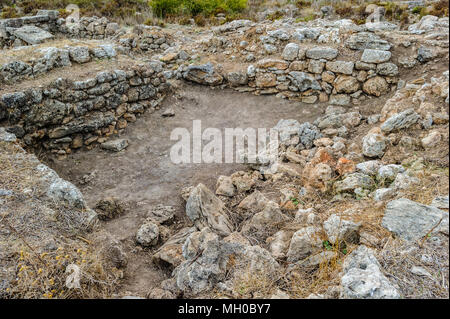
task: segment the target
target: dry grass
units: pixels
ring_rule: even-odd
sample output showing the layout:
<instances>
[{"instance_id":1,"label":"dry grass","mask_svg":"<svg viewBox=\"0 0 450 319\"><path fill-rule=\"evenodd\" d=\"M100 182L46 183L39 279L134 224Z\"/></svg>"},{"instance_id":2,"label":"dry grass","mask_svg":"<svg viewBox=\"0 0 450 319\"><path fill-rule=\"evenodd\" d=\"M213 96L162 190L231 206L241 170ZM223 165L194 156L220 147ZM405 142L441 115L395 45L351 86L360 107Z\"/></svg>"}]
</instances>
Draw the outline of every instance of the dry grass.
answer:
<instances>
[{"instance_id":1,"label":"dry grass","mask_svg":"<svg viewBox=\"0 0 450 319\"><path fill-rule=\"evenodd\" d=\"M39 162L34 155L25 153L20 147L12 143L0 142L0 188L12 191L12 195L1 198L6 200L0 207L0 264L2 269L9 269L7 280L9 289L1 296L7 298L104 298L110 296L115 284L119 280L121 273L115 269L108 266L93 246L87 244L88 240L82 239L80 229L84 229L83 222L87 216L85 212L66 208L51 202L45 196L45 188L42 179L36 169ZM67 277L66 268L71 264L78 266L80 270L80 289L67 289L65 282Z\"/></svg>"},{"instance_id":2,"label":"dry grass","mask_svg":"<svg viewBox=\"0 0 450 319\"><path fill-rule=\"evenodd\" d=\"M389 240L382 251L377 256L384 272L391 282L395 283L400 289L401 295L405 298L420 298L422 299L449 298L449 242L447 236L441 235L425 241L423 247L418 247L404 242L400 240ZM411 270L413 266L421 267L427 271L430 276L422 276L412 273Z\"/></svg>"},{"instance_id":3,"label":"dry grass","mask_svg":"<svg viewBox=\"0 0 450 319\"><path fill-rule=\"evenodd\" d=\"M79 248L73 245L68 245L63 247L59 247L56 251L38 254L32 251L27 247L23 247L17 254L15 269L16 269L16 281L11 283L11 287L7 289L10 298L16 298L51 299L56 298L60 299L77 298L106 298L111 296L117 282L122 276L121 271L114 269L105 269L104 263L101 259L91 248L84 245ZM80 288L67 288L66 281L70 274L67 270L68 265L76 265L80 270Z\"/></svg>"}]
</instances>

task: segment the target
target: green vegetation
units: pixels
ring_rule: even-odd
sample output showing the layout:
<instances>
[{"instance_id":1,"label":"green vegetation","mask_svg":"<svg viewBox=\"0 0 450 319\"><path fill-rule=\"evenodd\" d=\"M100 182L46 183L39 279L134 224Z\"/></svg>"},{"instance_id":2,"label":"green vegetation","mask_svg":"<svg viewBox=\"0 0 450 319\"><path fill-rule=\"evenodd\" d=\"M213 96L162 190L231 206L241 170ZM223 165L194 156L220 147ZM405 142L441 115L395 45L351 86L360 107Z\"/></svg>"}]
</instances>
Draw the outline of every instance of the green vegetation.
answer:
<instances>
[{"instance_id":1,"label":"green vegetation","mask_svg":"<svg viewBox=\"0 0 450 319\"><path fill-rule=\"evenodd\" d=\"M194 17L201 15L205 17L221 13L227 13L231 14L243 11L247 6L247 0L151 0L149 3L152 8L154 13L159 17L165 18L170 16L187 15Z\"/></svg>"}]
</instances>

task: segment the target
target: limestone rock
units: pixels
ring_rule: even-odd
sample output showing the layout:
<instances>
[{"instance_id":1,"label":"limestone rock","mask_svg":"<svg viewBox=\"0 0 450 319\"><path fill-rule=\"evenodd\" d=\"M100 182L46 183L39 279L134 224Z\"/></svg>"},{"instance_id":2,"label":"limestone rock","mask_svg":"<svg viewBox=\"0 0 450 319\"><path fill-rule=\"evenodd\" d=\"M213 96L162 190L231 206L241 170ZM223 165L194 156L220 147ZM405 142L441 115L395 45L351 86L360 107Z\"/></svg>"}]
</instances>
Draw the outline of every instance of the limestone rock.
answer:
<instances>
[{"instance_id":1,"label":"limestone rock","mask_svg":"<svg viewBox=\"0 0 450 319\"><path fill-rule=\"evenodd\" d=\"M233 182L231 178L227 176L219 176L216 186L216 193L217 195L221 195L231 197L235 195L236 190L233 184Z\"/></svg>"},{"instance_id":2,"label":"limestone rock","mask_svg":"<svg viewBox=\"0 0 450 319\"><path fill-rule=\"evenodd\" d=\"M360 233L359 235L360 224L357 224L351 221L345 220L335 214L334 214L326 220L323 225L325 231L328 237L329 242L333 244L343 242L356 244L359 243Z\"/></svg>"},{"instance_id":3,"label":"limestone rock","mask_svg":"<svg viewBox=\"0 0 450 319\"><path fill-rule=\"evenodd\" d=\"M365 93L379 97L379 96L388 92L389 88L388 84L384 78L379 76L376 76L371 78L364 82L363 86L363 90Z\"/></svg>"},{"instance_id":4,"label":"limestone rock","mask_svg":"<svg viewBox=\"0 0 450 319\"><path fill-rule=\"evenodd\" d=\"M137 232L136 237L136 242L145 247L155 246L159 239L159 229L157 225L151 222L146 222L141 226Z\"/></svg>"},{"instance_id":5,"label":"limestone rock","mask_svg":"<svg viewBox=\"0 0 450 319\"><path fill-rule=\"evenodd\" d=\"M389 51L380 50L372 49L365 49L361 57L361 61L367 63L381 63L389 61L391 57L391 52Z\"/></svg>"},{"instance_id":6,"label":"limestone rock","mask_svg":"<svg viewBox=\"0 0 450 319\"><path fill-rule=\"evenodd\" d=\"M212 64L208 63L203 65L195 66L189 66L183 75L184 79L197 83L202 84L213 85L220 85L223 81L223 77L216 72Z\"/></svg>"},{"instance_id":7,"label":"limestone rock","mask_svg":"<svg viewBox=\"0 0 450 319\"><path fill-rule=\"evenodd\" d=\"M225 236L233 232L233 226L226 215L224 203L219 199L203 184L200 184L193 189L186 204L186 213L190 220L195 224L198 229L202 229L205 227L209 227L214 231L221 235Z\"/></svg>"},{"instance_id":8,"label":"limestone rock","mask_svg":"<svg viewBox=\"0 0 450 319\"><path fill-rule=\"evenodd\" d=\"M381 134L376 131L370 131L363 139L363 149L362 151L365 156L370 157L382 157L384 154L386 147L386 138Z\"/></svg>"},{"instance_id":9,"label":"limestone rock","mask_svg":"<svg viewBox=\"0 0 450 319\"><path fill-rule=\"evenodd\" d=\"M341 293L341 298L360 299L396 299L400 298L398 291L392 285L380 270L381 266L373 254L372 250L364 246L360 246L345 258L343 266L343 274L341 278L341 285L343 289Z\"/></svg>"},{"instance_id":10,"label":"limestone rock","mask_svg":"<svg viewBox=\"0 0 450 319\"><path fill-rule=\"evenodd\" d=\"M25 25L21 27L12 31L13 35L27 43L32 45L41 43L45 41L53 38L53 35L47 31L33 25Z\"/></svg>"},{"instance_id":11,"label":"limestone rock","mask_svg":"<svg viewBox=\"0 0 450 319\"><path fill-rule=\"evenodd\" d=\"M414 241L422 238L438 224L443 219L440 225L447 228L441 230L448 232L448 215L449 214L435 207L422 204L403 198L388 202L382 222L382 226L401 238L408 241ZM441 231L439 227L433 231ZM447 222L444 221L446 218Z\"/></svg>"},{"instance_id":12,"label":"limestone rock","mask_svg":"<svg viewBox=\"0 0 450 319\"><path fill-rule=\"evenodd\" d=\"M113 140L105 142L100 145L102 149L103 149L115 152L119 152L128 147L128 140L124 139L116 139L118 140Z\"/></svg>"},{"instance_id":13,"label":"limestone rock","mask_svg":"<svg viewBox=\"0 0 450 319\"><path fill-rule=\"evenodd\" d=\"M389 118L382 124L381 129L384 133L388 133L393 131L407 128L418 122L420 117L412 108L404 111L400 113L394 115Z\"/></svg>"},{"instance_id":14,"label":"limestone rock","mask_svg":"<svg viewBox=\"0 0 450 319\"><path fill-rule=\"evenodd\" d=\"M308 226L310 227L303 228L294 233L292 237L287 255L287 262L296 262L304 259L313 254L321 251L322 247L322 242L320 234L320 229L313 226Z\"/></svg>"}]
</instances>

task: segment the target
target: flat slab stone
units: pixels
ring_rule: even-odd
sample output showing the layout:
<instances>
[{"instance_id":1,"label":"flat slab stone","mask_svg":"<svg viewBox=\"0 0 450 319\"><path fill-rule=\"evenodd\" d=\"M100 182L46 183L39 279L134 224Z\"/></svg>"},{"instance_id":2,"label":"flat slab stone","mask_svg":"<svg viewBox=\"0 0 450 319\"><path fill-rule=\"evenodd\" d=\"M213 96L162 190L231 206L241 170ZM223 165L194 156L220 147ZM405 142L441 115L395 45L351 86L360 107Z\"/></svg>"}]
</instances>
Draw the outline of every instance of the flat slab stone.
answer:
<instances>
[{"instance_id":1,"label":"flat slab stone","mask_svg":"<svg viewBox=\"0 0 450 319\"><path fill-rule=\"evenodd\" d=\"M53 38L52 34L42 29L35 26L30 25L26 25L13 31L12 32L13 35L29 44L38 44Z\"/></svg>"},{"instance_id":2,"label":"flat slab stone","mask_svg":"<svg viewBox=\"0 0 450 319\"><path fill-rule=\"evenodd\" d=\"M116 139L118 140L113 140L105 142L100 145L102 149L108 150L110 151L119 152L128 147L128 140L124 139Z\"/></svg>"},{"instance_id":3,"label":"flat slab stone","mask_svg":"<svg viewBox=\"0 0 450 319\"><path fill-rule=\"evenodd\" d=\"M448 213L445 212L435 207L422 204L403 198L388 202L382 222L382 226L404 240L413 241L420 239L427 235L435 227L434 231L444 232L448 233ZM439 224L441 220L443 221Z\"/></svg>"}]
</instances>

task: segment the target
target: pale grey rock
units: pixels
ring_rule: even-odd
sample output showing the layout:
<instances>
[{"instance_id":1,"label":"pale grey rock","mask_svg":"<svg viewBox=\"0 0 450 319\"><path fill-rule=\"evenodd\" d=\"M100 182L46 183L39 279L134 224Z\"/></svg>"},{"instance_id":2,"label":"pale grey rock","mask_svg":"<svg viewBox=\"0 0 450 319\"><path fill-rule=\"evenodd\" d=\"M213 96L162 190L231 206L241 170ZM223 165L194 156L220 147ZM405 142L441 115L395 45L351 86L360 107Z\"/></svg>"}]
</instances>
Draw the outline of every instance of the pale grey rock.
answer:
<instances>
[{"instance_id":1,"label":"pale grey rock","mask_svg":"<svg viewBox=\"0 0 450 319\"><path fill-rule=\"evenodd\" d=\"M422 46L418 48L417 55L417 60L421 63L425 63L432 60L435 56L433 51L432 49L427 47Z\"/></svg>"},{"instance_id":2,"label":"pale grey rock","mask_svg":"<svg viewBox=\"0 0 450 319\"><path fill-rule=\"evenodd\" d=\"M331 94L330 97L329 103L336 105L342 106L346 106L350 104L351 100L351 98L349 95L345 94Z\"/></svg>"},{"instance_id":3,"label":"pale grey rock","mask_svg":"<svg viewBox=\"0 0 450 319\"><path fill-rule=\"evenodd\" d=\"M11 33L16 37L27 43L32 45L37 44L39 44L45 41L53 38L53 35L49 32L42 29L36 26L32 25L25 25L17 29L12 30Z\"/></svg>"},{"instance_id":4,"label":"pale grey rock","mask_svg":"<svg viewBox=\"0 0 450 319\"><path fill-rule=\"evenodd\" d=\"M8 132L7 132L5 128L1 127L0 128L0 141L5 142L14 142L16 141L16 137L15 135Z\"/></svg>"},{"instance_id":5,"label":"pale grey rock","mask_svg":"<svg viewBox=\"0 0 450 319\"><path fill-rule=\"evenodd\" d=\"M287 230L283 230L276 232L274 235L267 239L267 241L269 244L269 250L273 257L277 259L283 258L285 257L288 250L290 241L292 237L292 232L286 231Z\"/></svg>"},{"instance_id":6,"label":"pale grey rock","mask_svg":"<svg viewBox=\"0 0 450 319\"><path fill-rule=\"evenodd\" d=\"M439 196L433 199L431 206L433 206L442 209L449 209L449 197L448 195L446 196Z\"/></svg>"},{"instance_id":7,"label":"pale grey rock","mask_svg":"<svg viewBox=\"0 0 450 319\"><path fill-rule=\"evenodd\" d=\"M294 71L290 71L288 77L292 83L298 90L302 92L307 90L309 89L316 90L320 90L322 89L319 82L310 74L304 72Z\"/></svg>"},{"instance_id":8,"label":"pale grey rock","mask_svg":"<svg viewBox=\"0 0 450 319\"><path fill-rule=\"evenodd\" d=\"M412 108L396 114L387 119L381 126L381 130L385 133L389 133L396 130L404 129L408 128L418 122L420 117Z\"/></svg>"},{"instance_id":9,"label":"pale grey rock","mask_svg":"<svg viewBox=\"0 0 450 319\"><path fill-rule=\"evenodd\" d=\"M205 64L197 66L189 66L183 74L184 79L197 83L201 84L214 85L220 85L223 81L223 77L215 71L214 66L210 63Z\"/></svg>"},{"instance_id":10,"label":"pale grey rock","mask_svg":"<svg viewBox=\"0 0 450 319\"><path fill-rule=\"evenodd\" d=\"M275 54L278 50L276 46L271 44L270 44L267 43L263 45L264 50L266 54Z\"/></svg>"},{"instance_id":11,"label":"pale grey rock","mask_svg":"<svg viewBox=\"0 0 450 319\"><path fill-rule=\"evenodd\" d=\"M419 179L415 177L409 175L408 172L398 173L394 181L390 186L397 190L407 189L414 185L418 184L419 183Z\"/></svg>"},{"instance_id":12,"label":"pale grey rock","mask_svg":"<svg viewBox=\"0 0 450 319\"><path fill-rule=\"evenodd\" d=\"M77 63L86 63L90 61L91 59L89 51L89 48L84 46L77 46L75 47L69 47L69 53L71 60Z\"/></svg>"},{"instance_id":13,"label":"pale grey rock","mask_svg":"<svg viewBox=\"0 0 450 319\"><path fill-rule=\"evenodd\" d=\"M186 204L186 213L189 218L195 225L198 229L202 229L205 227L209 227L220 235L225 236L230 234L234 229L226 214L223 202L218 198L203 184L198 184L191 192Z\"/></svg>"},{"instance_id":14,"label":"pale grey rock","mask_svg":"<svg viewBox=\"0 0 450 319\"><path fill-rule=\"evenodd\" d=\"M405 172L405 168L401 165L391 164L387 164L389 165L385 165L381 166L378 170L377 177L378 180L393 180L396 178L397 174Z\"/></svg>"},{"instance_id":15,"label":"pale grey rock","mask_svg":"<svg viewBox=\"0 0 450 319\"><path fill-rule=\"evenodd\" d=\"M382 50L370 49L365 49L361 57L361 61L367 63L381 63L389 61L391 57L391 52Z\"/></svg>"},{"instance_id":16,"label":"pale grey rock","mask_svg":"<svg viewBox=\"0 0 450 319\"><path fill-rule=\"evenodd\" d=\"M447 223L441 223L445 228L445 224L447 228L446 232L448 233L448 213L445 212L435 207L422 204L403 198L388 202L382 221L382 226L393 233L395 235L407 241L415 241L420 239L426 235L443 219L447 219ZM441 230L438 227L434 232Z\"/></svg>"},{"instance_id":17,"label":"pale grey rock","mask_svg":"<svg viewBox=\"0 0 450 319\"><path fill-rule=\"evenodd\" d=\"M314 144L312 143L317 139L323 137L323 136L320 131L316 126L309 123L310 122L306 122L299 125L298 130L298 135L300 139L300 143L297 147L297 148L302 149L308 149L312 148Z\"/></svg>"},{"instance_id":18,"label":"pale grey rock","mask_svg":"<svg viewBox=\"0 0 450 319\"><path fill-rule=\"evenodd\" d=\"M370 249L365 246L360 246L345 258L343 265L343 274L341 278L341 285L342 287L341 298L350 299L397 299L401 297L397 290L382 273L381 266Z\"/></svg>"},{"instance_id":19,"label":"pale grey rock","mask_svg":"<svg viewBox=\"0 0 450 319\"><path fill-rule=\"evenodd\" d=\"M323 227L327 235L329 242L333 244L343 242L356 244L360 242L359 241L360 236L359 231L361 224L357 224L351 221L343 219L335 213L324 222Z\"/></svg>"},{"instance_id":20,"label":"pale grey rock","mask_svg":"<svg viewBox=\"0 0 450 319\"><path fill-rule=\"evenodd\" d=\"M355 50L374 49L387 51L391 49L392 45L387 41L382 39L377 35L371 32L359 32L353 34L345 41L345 45L349 48Z\"/></svg>"},{"instance_id":21,"label":"pale grey rock","mask_svg":"<svg viewBox=\"0 0 450 319\"><path fill-rule=\"evenodd\" d=\"M374 132L370 133L370 131L363 139L363 147L362 151L365 156L373 158L375 157L379 157L383 156L386 148L386 138L381 134Z\"/></svg>"},{"instance_id":22,"label":"pale grey rock","mask_svg":"<svg viewBox=\"0 0 450 319\"><path fill-rule=\"evenodd\" d=\"M341 192L347 192L351 191L352 192L356 189L358 188L369 189L374 186L374 182L370 176L360 173L353 173L348 175L341 181L336 182L334 185L336 192L340 193Z\"/></svg>"},{"instance_id":23,"label":"pale grey rock","mask_svg":"<svg viewBox=\"0 0 450 319\"><path fill-rule=\"evenodd\" d=\"M388 76L395 76L399 74L398 66L392 63L382 63L377 65L377 72L379 75Z\"/></svg>"},{"instance_id":24,"label":"pale grey rock","mask_svg":"<svg viewBox=\"0 0 450 319\"><path fill-rule=\"evenodd\" d=\"M82 194L78 188L71 183L60 178L57 176L49 186L46 194L50 198L56 202L68 205L69 207L80 208L82 209L87 207Z\"/></svg>"},{"instance_id":25,"label":"pale grey rock","mask_svg":"<svg viewBox=\"0 0 450 319\"><path fill-rule=\"evenodd\" d=\"M144 223L139 229L136 234L136 242L141 245L145 247L150 247L156 245L159 239L159 226L152 222L147 221L149 222Z\"/></svg>"},{"instance_id":26,"label":"pale grey rock","mask_svg":"<svg viewBox=\"0 0 450 319\"><path fill-rule=\"evenodd\" d=\"M298 44L294 43L290 43L285 46L282 56L286 60L291 61L296 60L298 56L299 48Z\"/></svg>"},{"instance_id":27,"label":"pale grey rock","mask_svg":"<svg viewBox=\"0 0 450 319\"><path fill-rule=\"evenodd\" d=\"M123 150L128 147L129 143L128 144L128 140L124 139L116 139L118 140L113 140L102 143L101 143L100 147L103 149L115 152L119 152Z\"/></svg>"},{"instance_id":28,"label":"pale grey rock","mask_svg":"<svg viewBox=\"0 0 450 319\"><path fill-rule=\"evenodd\" d=\"M174 207L170 206L165 206L161 204L158 204L158 205L150 209L148 215L149 219L158 224L168 224L172 223L175 217L175 214L176 210Z\"/></svg>"},{"instance_id":29,"label":"pale grey rock","mask_svg":"<svg viewBox=\"0 0 450 319\"><path fill-rule=\"evenodd\" d=\"M244 223L242 229L242 233L247 236L254 238L258 240L264 240L271 235L276 232L275 226L283 223L288 221L290 219L282 213L280 208L278 204L272 201L268 201L262 211L257 213L249 220Z\"/></svg>"},{"instance_id":30,"label":"pale grey rock","mask_svg":"<svg viewBox=\"0 0 450 319\"><path fill-rule=\"evenodd\" d=\"M335 49L330 47L313 47L315 48L308 49L306 52L306 57L310 58L311 59L321 59L332 60L336 58L339 52Z\"/></svg>"},{"instance_id":31,"label":"pale grey rock","mask_svg":"<svg viewBox=\"0 0 450 319\"><path fill-rule=\"evenodd\" d=\"M320 235L320 229L314 226L308 226L310 227L303 228L294 233L291 240L288 251L287 256L287 262L296 262L304 259L308 257L313 254L320 252L322 249L322 241Z\"/></svg>"},{"instance_id":32,"label":"pale grey rock","mask_svg":"<svg viewBox=\"0 0 450 319\"><path fill-rule=\"evenodd\" d=\"M353 72L354 66L354 62L348 61L331 61L326 63L326 68L327 70L332 72L345 74L350 76Z\"/></svg>"},{"instance_id":33,"label":"pale grey rock","mask_svg":"<svg viewBox=\"0 0 450 319\"><path fill-rule=\"evenodd\" d=\"M278 131L280 135L280 142L283 143L290 141L293 136L298 134L301 127L300 123L296 120L290 119L286 119L288 120L281 119L276 125L273 129Z\"/></svg>"},{"instance_id":34,"label":"pale grey rock","mask_svg":"<svg viewBox=\"0 0 450 319\"><path fill-rule=\"evenodd\" d=\"M381 188L376 190L375 190L372 196L375 201L383 201L395 195L396 193L395 189L391 188Z\"/></svg>"}]
</instances>

